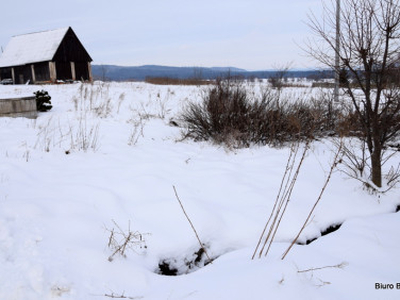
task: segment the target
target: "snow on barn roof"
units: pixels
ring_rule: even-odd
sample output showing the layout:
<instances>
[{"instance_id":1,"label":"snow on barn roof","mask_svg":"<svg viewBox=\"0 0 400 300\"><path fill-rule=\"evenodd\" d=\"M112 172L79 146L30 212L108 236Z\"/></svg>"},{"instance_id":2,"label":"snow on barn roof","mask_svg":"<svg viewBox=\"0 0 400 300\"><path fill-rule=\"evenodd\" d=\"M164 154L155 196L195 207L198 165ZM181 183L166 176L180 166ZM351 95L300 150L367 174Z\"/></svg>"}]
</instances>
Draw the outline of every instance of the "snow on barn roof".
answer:
<instances>
[{"instance_id":1,"label":"snow on barn roof","mask_svg":"<svg viewBox=\"0 0 400 300\"><path fill-rule=\"evenodd\" d=\"M0 67L6 67L22 65L39 62L50 61L52 60L56 52L68 30L69 26L65 28L21 35L13 36L0 58Z\"/></svg>"}]
</instances>

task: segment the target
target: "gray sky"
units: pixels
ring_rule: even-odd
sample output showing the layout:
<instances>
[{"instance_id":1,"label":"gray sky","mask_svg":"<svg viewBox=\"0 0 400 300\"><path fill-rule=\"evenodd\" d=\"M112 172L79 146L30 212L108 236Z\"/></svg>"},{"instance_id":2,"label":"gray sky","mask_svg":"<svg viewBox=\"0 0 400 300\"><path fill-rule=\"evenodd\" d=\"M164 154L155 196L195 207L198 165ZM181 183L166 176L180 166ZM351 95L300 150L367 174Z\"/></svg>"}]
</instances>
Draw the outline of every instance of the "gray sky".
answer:
<instances>
[{"instance_id":1,"label":"gray sky","mask_svg":"<svg viewBox=\"0 0 400 300\"><path fill-rule=\"evenodd\" d=\"M66 1L46 0L14 0L1 2L2 26L0 30L0 46L5 47L12 36L22 34L71 26L93 59L95 64L113 64L131 66L154 64L174 66L230 66L253 70L277 68L292 63L292 68L305 68L317 65L299 47L311 34L305 23L310 10L318 13L321 8L321 0L150 0L70 0Z\"/></svg>"}]
</instances>

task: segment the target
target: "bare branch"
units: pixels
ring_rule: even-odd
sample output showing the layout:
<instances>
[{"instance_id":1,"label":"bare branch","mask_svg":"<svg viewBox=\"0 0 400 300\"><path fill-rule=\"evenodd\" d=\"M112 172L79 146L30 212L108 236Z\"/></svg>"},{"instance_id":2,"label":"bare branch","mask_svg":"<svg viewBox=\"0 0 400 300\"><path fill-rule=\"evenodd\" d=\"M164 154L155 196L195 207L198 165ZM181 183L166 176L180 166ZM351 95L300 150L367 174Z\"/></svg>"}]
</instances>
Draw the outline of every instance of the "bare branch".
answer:
<instances>
[{"instance_id":1,"label":"bare branch","mask_svg":"<svg viewBox=\"0 0 400 300\"><path fill-rule=\"evenodd\" d=\"M345 268L348 264L347 262L343 262L341 263L336 265L313 268L303 270L299 270L296 272L301 273L303 273L316 271L329 268L337 268L341 269Z\"/></svg>"},{"instance_id":2,"label":"bare branch","mask_svg":"<svg viewBox=\"0 0 400 300\"><path fill-rule=\"evenodd\" d=\"M180 199L175 186L173 186L173 188L175 195L176 198L179 203L186 218L190 224L191 227L194 232L197 239L201 248L204 252L209 262L212 263L212 261L207 252L205 248L203 243L202 243L196 230L191 220L187 214Z\"/></svg>"}]
</instances>

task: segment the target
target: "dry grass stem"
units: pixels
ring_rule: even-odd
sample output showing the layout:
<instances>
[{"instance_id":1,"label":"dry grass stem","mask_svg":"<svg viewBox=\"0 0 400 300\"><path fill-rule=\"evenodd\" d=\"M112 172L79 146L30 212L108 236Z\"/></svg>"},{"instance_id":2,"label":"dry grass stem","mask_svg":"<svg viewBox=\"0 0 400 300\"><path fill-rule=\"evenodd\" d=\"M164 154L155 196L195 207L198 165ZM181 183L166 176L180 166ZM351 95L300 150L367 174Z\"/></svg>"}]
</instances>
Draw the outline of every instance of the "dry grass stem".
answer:
<instances>
[{"instance_id":1,"label":"dry grass stem","mask_svg":"<svg viewBox=\"0 0 400 300\"><path fill-rule=\"evenodd\" d=\"M307 217L300 230L296 236L293 240L291 244L282 256L282 260L285 258L293 246L297 241L299 237L308 223L316 207L320 201L331 178L333 172L337 165L341 159L342 147L343 143L341 142L338 148L333 161L329 172L324 184L316 201L310 211Z\"/></svg>"},{"instance_id":2,"label":"dry grass stem","mask_svg":"<svg viewBox=\"0 0 400 300\"><path fill-rule=\"evenodd\" d=\"M329 268L337 268L341 269L345 268L348 264L347 262L343 262L341 263L336 265L313 268L303 270L299 270L296 272L301 273L303 273L316 271Z\"/></svg>"},{"instance_id":3,"label":"dry grass stem","mask_svg":"<svg viewBox=\"0 0 400 300\"><path fill-rule=\"evenodd\" d=\"M197 239L201 248L204 252L209 262L212 263L212 261L201 241L197 232L191 220L187 214L180 199L175 186L173 186L173 188L176 198L179 203L186 218L190 224L191 227L194 232Z\"/></svg>"},{"instance_id":4,"label":"dry grass stem","mask_svg":"<svg viewBox=\"0 0 400 300\"><path fill-rule=\"evenodd\" d=\"M297 159L299 148L299 143L292 145L291 151L286 165L285 172L282 178L281 184L271 213L267 222L260 236L259 240L252 257L254 259L258 251L258 256L260 259L263 254L267 256L273 242L282 219L289 204L294 187L302 165L306 156L306 154L309 148L309 140L304 147L300 160ZM297 167L295 168L297 160L298 162ZM268 228L267 236L265 234ZM262 243L262 246L260 250L259 249Z\"/></svg>"}]
</instances>

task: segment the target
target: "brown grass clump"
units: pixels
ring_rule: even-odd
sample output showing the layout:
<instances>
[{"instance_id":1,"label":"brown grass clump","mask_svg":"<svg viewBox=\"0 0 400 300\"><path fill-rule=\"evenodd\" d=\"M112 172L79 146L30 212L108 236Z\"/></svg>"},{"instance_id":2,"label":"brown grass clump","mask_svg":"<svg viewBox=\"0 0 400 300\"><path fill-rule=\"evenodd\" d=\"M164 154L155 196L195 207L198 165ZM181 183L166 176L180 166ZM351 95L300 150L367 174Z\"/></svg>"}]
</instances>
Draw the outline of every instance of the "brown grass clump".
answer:
<instances>
[{"instance_id":1,"label":"brown grass clump","mask_svg":"<svg viewBox=\"0 0 400 300\"><path fill-rule=\"evenodd\" d=\"M353 124L347 119L348 115L335 107L330 99L318 99L289 101L282 99L280 91L272 89L266 89L258 98L248 91L245 86L229 81L219 81L205 92L202 101L198 103L189 103L185 108L181 116L184 126L184 137L193 139L197 141L211 141L217 144L222 144L231 147L248 147L253 144L281 146L289 142L319 138L327 136L341 135L342 130L351 131Z\"/></svg>"}]
</instances>

